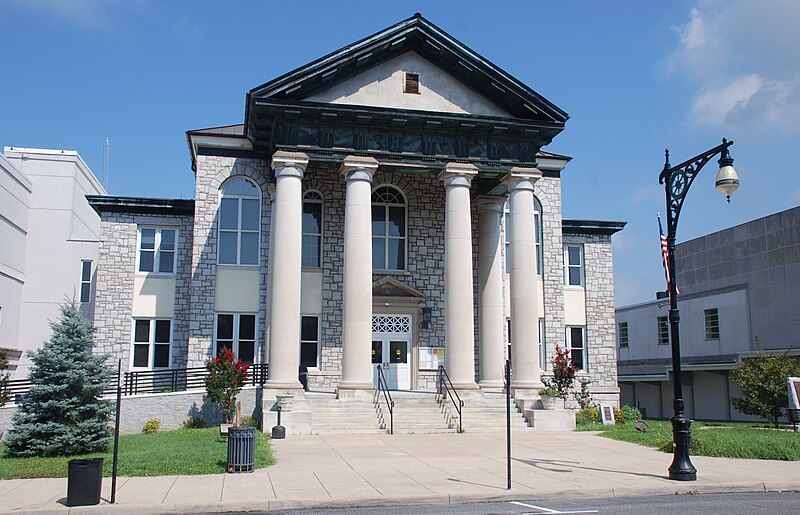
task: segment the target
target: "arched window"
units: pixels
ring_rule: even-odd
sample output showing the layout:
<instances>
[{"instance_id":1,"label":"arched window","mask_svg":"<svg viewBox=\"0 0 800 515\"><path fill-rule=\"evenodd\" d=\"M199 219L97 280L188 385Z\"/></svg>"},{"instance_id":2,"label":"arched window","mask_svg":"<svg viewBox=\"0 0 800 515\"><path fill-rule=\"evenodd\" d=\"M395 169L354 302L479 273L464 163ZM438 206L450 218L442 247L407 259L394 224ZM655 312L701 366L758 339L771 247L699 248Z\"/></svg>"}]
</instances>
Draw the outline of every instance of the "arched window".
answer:
<instances>
[{"instance_id":1,"label":"arched window","mask_svg":"<svg viewBox=\"0 0 800 515\"><path fill-rule=\"evenodd\" d=\"M406 270L406 203L405 198L400 190L392 186L384 185L375 189L372 195L372 239L373 269L380 270Z\"/></svg>"},{"instance_id":2,"label":"arched window","mask_svg":"<svg viewBox=\"0 0 800 515\"><path fill-rule=\"evenodd\" d=\"M219 237L218 242L218 263L230 265L258 265L259 261L261 214L261 193L259 187L249 180L242 177L235 177L225 182L221 187L220 204L218 216Z\"/></svg>"},{"instance_id":3,"label":"arched window","mask_svg":"<svg viewBox=\"0 0 800 515\"><path fill-rule=\"evenodd\" d=\"M302 228L302 266L317 268L321 266L322 243L322 230L323 200L321 194L313 189L305 193L303 201Z\"/></svg>"},{"instance_id":4,"label":"arched window","mask_svg":"<svg viewBox=\"0 0 800 515\"><path fill-rule=\"evenodd\" d=\"M543 239L542 216L542 206L538 199L534 196L534 213L535 235L535 240L537 264L537 272L539 276L543 275L543 258L542 243ZM511 270L510 251L510 231L511 221L509 204L506 201L504 212L505 263L505 272L509 274Z\"/></svg>"}]
</instances>

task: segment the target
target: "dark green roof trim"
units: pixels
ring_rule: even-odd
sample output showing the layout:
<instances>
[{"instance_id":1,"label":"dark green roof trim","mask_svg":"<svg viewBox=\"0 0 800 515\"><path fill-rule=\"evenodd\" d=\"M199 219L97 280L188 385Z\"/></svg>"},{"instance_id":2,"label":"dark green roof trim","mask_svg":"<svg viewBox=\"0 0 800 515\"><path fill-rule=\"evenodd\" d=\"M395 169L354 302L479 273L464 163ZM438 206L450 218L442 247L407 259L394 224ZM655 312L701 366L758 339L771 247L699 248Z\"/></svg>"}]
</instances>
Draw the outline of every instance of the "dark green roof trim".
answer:
<instances>
[{"instance_id":1,"label":"dark green roof trim","mask_svg":"<svg viewBox=\"0 0 800 515\"><path fill-rule=\"evenodd\" d=\"M410 51L417 53L517 118L556 122L563 126L569 117L567 113L417 13L412 17L347 46L253 89L247 94L245 121L246 131L250 135L253 101L257 98L266 98L303 100L376 66Z\"/></svg>"},{"instance_id":2,"label":"dark green roof trim","mask_svg":"<svg viewBox=\"0 0 800 515\"><path fill-rule=\"evenodd\" d=\"M627 224L627 222L588 220L562 219L562 234L583 235L589 234L596 235L612 235L622 230Z\"/></svg>"},{"instance_id":3,"label":"dark green roof trim","mask_svg":"<svg viewBox=\"0 0 800 515\"><path fill-rule=\"evenodd\" d=\"M100 215L104 213L149 214L172 215L194 215L194 200L186 199L175 199L109 196L87 195L86 198L91 207Z\"/></svg>"}]
</instances>

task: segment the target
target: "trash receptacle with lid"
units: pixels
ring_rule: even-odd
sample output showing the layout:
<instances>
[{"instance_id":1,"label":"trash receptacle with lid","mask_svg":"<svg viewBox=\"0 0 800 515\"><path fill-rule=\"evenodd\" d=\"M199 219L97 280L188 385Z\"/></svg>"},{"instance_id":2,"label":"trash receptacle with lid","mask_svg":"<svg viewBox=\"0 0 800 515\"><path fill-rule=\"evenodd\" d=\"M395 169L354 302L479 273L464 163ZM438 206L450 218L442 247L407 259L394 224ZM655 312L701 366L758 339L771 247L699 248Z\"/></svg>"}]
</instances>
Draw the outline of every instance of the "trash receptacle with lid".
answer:
<instances>
[{"instance_id":1,"label":"trash receptacle with lid","mask_svg":"<svg viewBox=\"0 0 800 515\"><path fill-rule=\"evenodd\" d=\"M238 427L230 427L228 431L228 465L227 469L229 473L253 472L254 468L256 428L251 426L242 426Z\"/></svg>"},{"instance_id":2,"label":"trash receptacle with lid","mask_svg":"<svg viewBox=\"0 0 800 515\"><path fill-rule=\"evenodd\" d=\"M69 460L68 465L67 506L73 506L96 505L100 503L103 469L103 458L80 458Z\"/></svg>"}]
</instances>

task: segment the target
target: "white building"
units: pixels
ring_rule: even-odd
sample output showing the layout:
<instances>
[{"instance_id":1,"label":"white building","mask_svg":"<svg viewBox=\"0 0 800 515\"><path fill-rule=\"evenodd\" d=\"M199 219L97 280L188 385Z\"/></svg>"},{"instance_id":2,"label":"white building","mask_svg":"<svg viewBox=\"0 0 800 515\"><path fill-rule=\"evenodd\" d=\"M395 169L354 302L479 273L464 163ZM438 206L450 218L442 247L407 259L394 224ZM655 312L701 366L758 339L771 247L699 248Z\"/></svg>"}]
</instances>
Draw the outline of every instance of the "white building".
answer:
<instances>
[{"instance_id":1,"label":"white building","mask_svg":"<svg viewBox=\"0 0 800 515\"><path fill-rule=\"evenodd\" d=\"M86 195L105 195L105 190L76 151L6 147L0 159L0 293L0 352L5 352L10 360L13 378L25 378L30 364L26 351L38 348L50 335L49 322L58 318L60 304L74 298L89 318L93 318L94 300L94 276L96 268L101 220L87 202Z\"/></svg>"}]
</instances>

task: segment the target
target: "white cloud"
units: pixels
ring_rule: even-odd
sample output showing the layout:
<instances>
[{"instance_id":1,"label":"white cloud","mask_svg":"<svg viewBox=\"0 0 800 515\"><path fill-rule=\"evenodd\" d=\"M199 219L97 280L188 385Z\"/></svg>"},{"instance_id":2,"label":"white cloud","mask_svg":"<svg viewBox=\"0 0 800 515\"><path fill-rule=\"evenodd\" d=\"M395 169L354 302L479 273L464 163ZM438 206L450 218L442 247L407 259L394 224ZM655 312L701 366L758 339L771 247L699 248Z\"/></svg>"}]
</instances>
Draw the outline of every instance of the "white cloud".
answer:
<instances>
[{"instance_id":1,"label":"white cloud","mask_svg":"<svg viewBox=\"0 0 800 515\"><path fill-rule=\"evenodd\" d=\"M26 10L49 17L60 23L70 24L83 29L107 29L112 20L118 12L140 11L147 7L149 0L10 0L10 4L14 6L19 10Z\"/></svg>"},{"instance_id":2,"label":"white cloud","mask_svg":"<svg viewBox=\"0 0 800 515\"><path fill-rule=\"evenodd\" d=\"M670 55L668 64L671 71L683 75L698 88L690 109L692 120L696 124L714 127L735 126L757 130L767 127L797 128L800 124L800 48L796 41L796 32L800 22L800 3L796 0L699 0L699 4L690 11L688 21L676 30L679 36L679 47Z\"/></svg>"}]
</instances>

